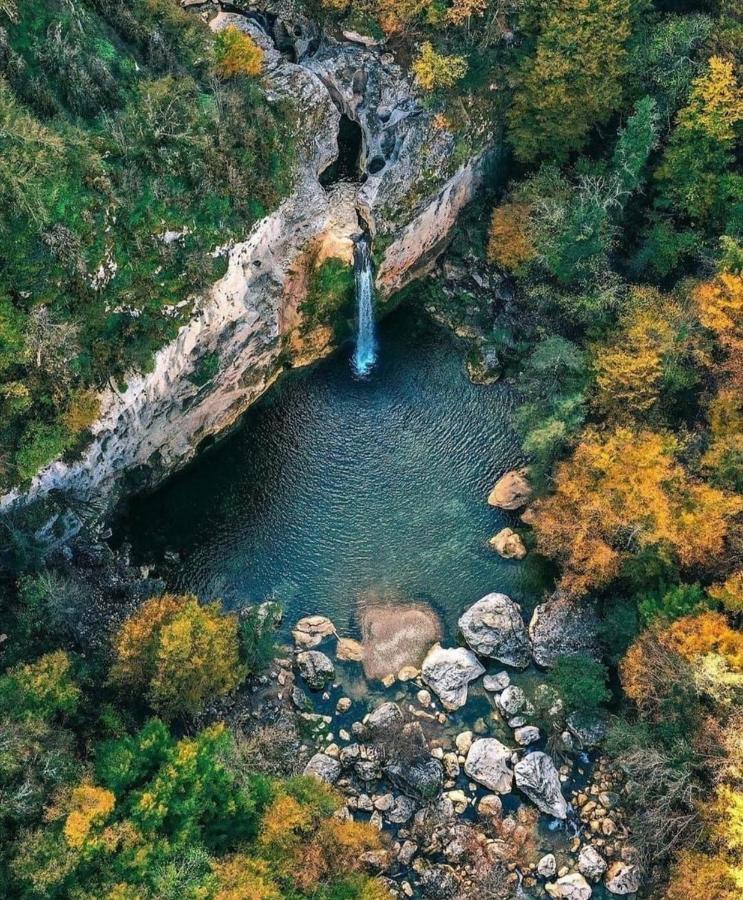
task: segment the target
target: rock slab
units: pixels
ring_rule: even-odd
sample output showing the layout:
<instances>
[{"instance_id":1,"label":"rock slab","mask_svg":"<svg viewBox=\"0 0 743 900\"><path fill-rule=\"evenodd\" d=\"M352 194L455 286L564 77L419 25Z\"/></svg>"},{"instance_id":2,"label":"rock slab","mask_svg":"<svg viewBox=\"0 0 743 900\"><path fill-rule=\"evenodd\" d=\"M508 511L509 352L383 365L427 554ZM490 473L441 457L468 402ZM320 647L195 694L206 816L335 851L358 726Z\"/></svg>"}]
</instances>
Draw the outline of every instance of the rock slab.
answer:
<instances>
[{"instance_id":1,"label":"rock slab","mask_svg":"<svg viewBox=\"0 0 743 900\"><path fill-rule=\"evenodd\" d=\"M460 708L467 702L468 684L481 676L486 671L472 652L462 647L444 649L437 643L429 652L422 664L421 675L424 682L439 698L445 708L452 711Z\"/></svg>"},{"instance_id":2,"label":"rock slab","mask_svg":"<svg viewBox=\"0 0 743 900\"><path fill-rule=\"evenodd\" d=\"M464 766L465 772L470 778L497 794L506 794L511 791L513 774L508 764L510 760L512 751L495 738L480 738L473 742L468 752Z\"/></svg>"},{"instance_id":3,"label":"rock slab","mask_svg":"<svg viewBox=\"0 0 743 900\"><path fill-rule=\"evenodd\" d=\"M561 819L565 819L567 815L567 803L562 793L558 772L550 757L542 752L536 751L528 754L515 765L514 770L516 784L543 813Z\"/></svg>"}]
</instances>

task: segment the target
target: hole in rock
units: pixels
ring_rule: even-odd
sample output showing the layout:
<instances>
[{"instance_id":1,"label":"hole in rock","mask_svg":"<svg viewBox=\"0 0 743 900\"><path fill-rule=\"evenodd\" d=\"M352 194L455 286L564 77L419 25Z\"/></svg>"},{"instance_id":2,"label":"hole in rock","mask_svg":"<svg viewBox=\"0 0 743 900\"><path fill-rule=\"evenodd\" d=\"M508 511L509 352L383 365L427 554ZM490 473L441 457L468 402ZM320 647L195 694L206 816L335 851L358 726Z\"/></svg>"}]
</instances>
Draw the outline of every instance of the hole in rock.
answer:
<instances>
[{"instance_id":1,"label":"hole in rock","mask_svg":"<svg viewBox=\"0 0 743 900\"><path fill-rule=\"evenodd\" d=\"M370 161L367 168L370 174L376 174L382 170L385 166L385 161L383 157L379 156L374 156Z\"/></svg>"},{"instance_id":2,"label":"hole in rock","mask_svg":"<svg viewBox=\"0 0 743 900\"><path fill-rule=\"evenodd\" d=\"M358 181L361 175L359 165L362 146L362 131L360 125L345 115L341 116L337 141L338 149L338 157L320 175L320 182L323 187L327 187L339 181Z\"/></svg>"}]
</instances>

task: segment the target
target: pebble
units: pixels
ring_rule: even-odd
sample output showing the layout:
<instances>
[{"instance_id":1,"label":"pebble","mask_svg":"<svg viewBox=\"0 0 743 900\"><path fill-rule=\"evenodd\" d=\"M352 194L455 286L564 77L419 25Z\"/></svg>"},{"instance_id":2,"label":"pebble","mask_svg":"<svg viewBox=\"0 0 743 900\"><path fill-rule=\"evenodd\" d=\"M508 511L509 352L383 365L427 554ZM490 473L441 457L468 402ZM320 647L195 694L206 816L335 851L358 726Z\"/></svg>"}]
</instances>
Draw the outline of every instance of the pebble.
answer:
<instances>
[{"instance_id":1,"label":"pebble","mask_svg":"<svg viewBox=\"0 0 743 900\"><path fill-rule=\"evenodd\" d=\"M418 703L425 708L428 708L431 704L432 698L430 693L426 690L422 689L416 695Z\"/></svg>"}]
</instances>

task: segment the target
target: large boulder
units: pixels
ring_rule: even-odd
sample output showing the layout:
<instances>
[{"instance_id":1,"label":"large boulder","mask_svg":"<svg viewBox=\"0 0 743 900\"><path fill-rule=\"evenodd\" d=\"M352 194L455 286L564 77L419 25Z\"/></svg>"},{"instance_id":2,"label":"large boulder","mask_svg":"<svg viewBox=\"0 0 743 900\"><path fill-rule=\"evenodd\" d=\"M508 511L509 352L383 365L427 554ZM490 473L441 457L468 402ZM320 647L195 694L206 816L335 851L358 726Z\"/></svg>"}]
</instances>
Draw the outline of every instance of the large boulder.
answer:
<instances>
[{"instance_id":1,"label":"large boulder","mask_svg":"<svg viewBox=\"0 0 743 900\"><path fill-rule=\"evenodd\" d=\"M329 658L321 652L316 650L307 650L297 654L295 661L300 675L312 690L322 690L326 684L335 678L335 670L333 664Z\"/></svg>"},{"instance_id":2,"label":"large boulder","mask_svg":"<svg viewBox=\"0 0 743 900\"><path fill-rule=\"evenodd\" d=\"M633 894L639 890L641 882L641 871L637 865L620 862L615 862L610 866L606 876L606 887L609 892L620 895Z\"/></svg>"},{"instance_id":3,"label":"large boulder","mask_svg":"<svg viewBox=\"0 0 743 900\"><path fill-rule=\"evenodd\" d=\"M467 702L468 684L479 677L486 671L472 652L462 647L444 649L437 643L430 650L423 662L421 670L422 679L437 695L446 709L457 710Z\"/></svg>"},{"instance_id":4,"label":"large boulder","mask_svg":"<svg viewBox=\"0 0 743 900\"><path fill-rule=\"evenodd\" d=\"M572 736L577 739L582 748L587 749L599 746L606 736L608 728L608 716L600 712L593 712L576 711L567 716L567 727Z\"/></svg>"},{"instance_id":5,"label":"large boulder","mask_svg":"<svg viewBox=\"0 0 743 900\"><path fill-rule=\"evenodd\" d=\"M521 560L526 557L527 551L522 539L519 534L515 532L510 528L504 528L489 540L489 546L505 559L510 559Z\"/></svg>"},{"instance_id":6,"label":"large boulder","mask_svg":"<svg viewBox=\"0 0 743 900\"><path fill-rule=\"evenodd\" d=\"M318 780L333 784L337 781L340 776L342 768L341 762L323 753L315 753L305 767L303 774L306 776L312 776Z\"/></svg>"},{"instance_id":7,"label":"large boulder","mask_svg":"<svg viewBox=\"0 0 743 900\"><path fill-rule=\"evenodd\" d=\"M526 476L526 469L508 471L498 480L488 496L489 505L506 510L515 510L524 506L530 498L532 490Z\"/></svg>"},{"instance_id":8,"label":"large boulder","mask_svg":"<svg viewBox=\"0 0 743 900\"><path fill-rule=\"evenodd\" d=\"M583 654L600 661L601 655L598 634L599 622L595 611L590 605L561 597L557 597L535 607L529 626L529 636L531 640L533 657L537 664L544 667L552 667L559 656Z\"/></svg>"},{"instance_id":9,"label":"large boulder","mask_svg":"<svg viewBox=\"0 0 743 900\"><path fill-rule=\"evenodd\" d=\"M393 785L409 797L424 803L428 803L437 798L443 789L444 773L442 763L433 757L427 756L422 756L409 761L400 761L392 763L385 768L385 773Z\"/></svg>"},{"instance_id":10,"label":"large boulder","mask_svg":"<svg viewBox=\"0 0 743 900\"><path fill-rule=\"evenodd\" d=\"M567 815L567 803L562 794L558 771L548 755L540 751L536 751L528 754L515 765L514 770L516 784L543 813L561 819L565 819Z\"/></svg>"},{"instance_id":11,"label":"large boulder","mask_svg":"<svg viewBox=\"0 0 743 900\"><path fill-rule=\"evenodd\" d=\"M549 883L545 885L545 889L549 895L556 900L589 900L592 895L592 889L583 876L579 873L569 873L553 883Z\"/></svg>"},{"instance_id":12,"label":"large boulder","mask_svg":"<svg viewBox=\"0 0 743 900\"><path fill-rule=\"evenodd\" d=\"M460 617L458 624L464 638L470 648L481 656L495 659L504 664L523 669L529 664L531 656L528 636L519 605L503 593L490 593L478 601Z\"/></svg>"},{"instance_id":13,"label":"large boulder","mask_svg":"<svg viewBox=\"0 0 743 900\"><path fill-rule=\"evenodd\" d=\"M493 738L482 738L474 741L469 749L464 766L465 772L470 778L492 791L499 794L506 794L511 791L513 774L508 764L510 760L512 752L499 741Z\"/></svg>"},{"instance_id":14,"label":"large boulder","mask_svg":"<svg viewBox=\"0 0 743 900\"><path fill-rule=\"evenodd\" d=\"M295 645L298 649L305 650L317 647L324 639L336 635L336 628L328 617L318 615L305 617L299 620L292 630L292 635Z\"/></svg>"}]
</instances>

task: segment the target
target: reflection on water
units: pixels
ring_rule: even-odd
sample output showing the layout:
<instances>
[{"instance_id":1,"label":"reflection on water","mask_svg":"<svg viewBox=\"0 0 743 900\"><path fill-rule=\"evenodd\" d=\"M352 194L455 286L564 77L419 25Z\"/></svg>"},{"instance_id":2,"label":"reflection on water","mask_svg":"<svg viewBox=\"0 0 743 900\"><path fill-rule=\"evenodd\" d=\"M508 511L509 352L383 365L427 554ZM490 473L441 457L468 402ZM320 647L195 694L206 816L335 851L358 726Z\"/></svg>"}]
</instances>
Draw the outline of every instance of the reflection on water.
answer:
<instances>
[{"instance_id":1,"label":"reflection on water","mask_svg":"<svg viewBox=\"0 0 743 900\"><path fill-rule=\"evenodd\" d=\"M303 614L329 614L341 633L358 634L357 601L370 592L432 604L451 633L462 610L488 592L503 591L531 608L538 598L542 574L534 557L521 563L503 561L487 545L487 538L516 517L487 507L486 496L498 476L521 461L517 441L509 425L514 401L507 385L475 386L466 377L461 353L436 326L420 322L409 309L390 315L379 331L379 362L367 380L354 379L344 352L305 372L288 375L246 416L241 430L152 495L134 501L118 535L132 543L138 561L161 560L167 550L179 553L182 561L170 572L171 588L194 591L204 598L221 597L229 607L274 596L283 602L290 624Z\"/></svg>"}]
</instances>

